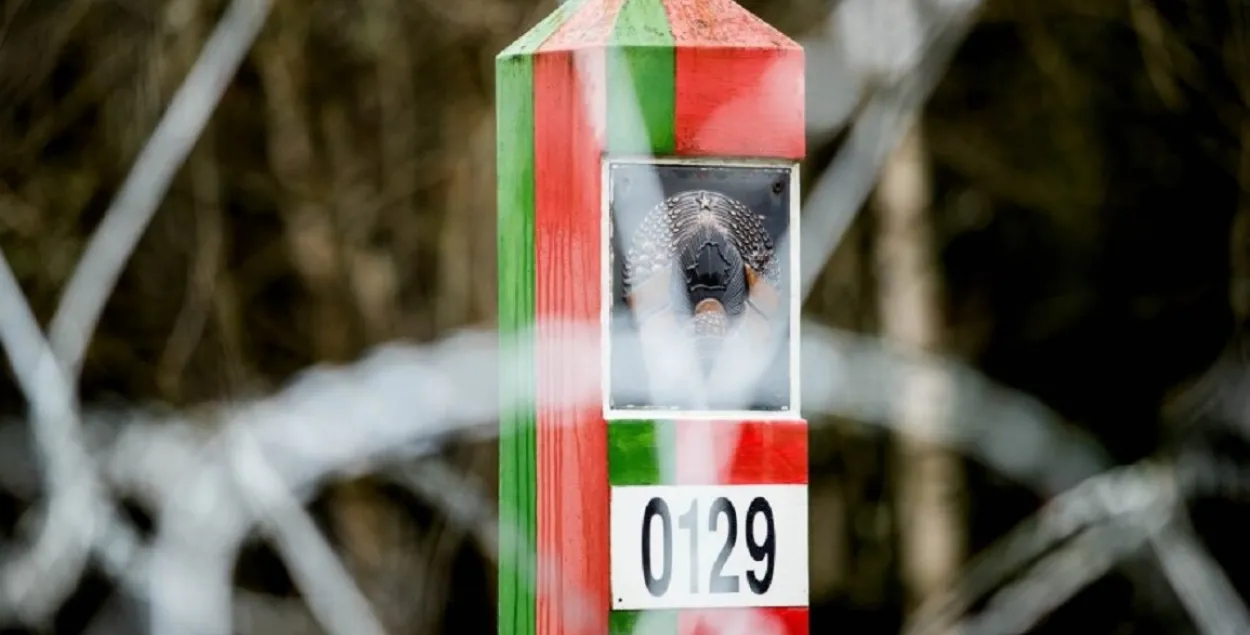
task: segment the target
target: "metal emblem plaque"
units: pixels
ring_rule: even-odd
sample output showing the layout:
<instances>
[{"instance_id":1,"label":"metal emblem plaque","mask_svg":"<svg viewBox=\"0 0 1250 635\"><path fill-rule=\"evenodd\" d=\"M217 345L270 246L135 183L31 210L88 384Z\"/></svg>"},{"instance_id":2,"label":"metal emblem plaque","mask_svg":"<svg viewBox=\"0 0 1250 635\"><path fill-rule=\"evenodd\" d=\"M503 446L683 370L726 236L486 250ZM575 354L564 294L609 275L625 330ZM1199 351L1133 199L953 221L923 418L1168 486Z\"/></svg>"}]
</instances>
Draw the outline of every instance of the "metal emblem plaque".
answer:
<instances>
[{"instance_id":1,"label":"metal emblem plaque","mask_svg":"<svg viewBox=\"0 0 1250 635\"><path fill-rule=\"evenodd\" d=\"M640 416L648 410L670 415L695 411L715 413L744 412L797 416L794 337L797 331L792 293L796 286L793 248L785 238L797 222L797 167L789 162L658 160L608 160L605 165L605 235L611 242L606 267L608 347L606 406L609 415ZM665 373L702 373L705 385L711 385L727 363L759 364L749 395L706 395L675 387L688 385ZM669 352L665 337L688 343L692 362L677 369L657 352ZM725 361L744 358L725 354L729 346L748 353L749 362ZM615 337L627 331L637 339ZM637 341L639 346L620 344Z\"/></svg>"}]
</instances>

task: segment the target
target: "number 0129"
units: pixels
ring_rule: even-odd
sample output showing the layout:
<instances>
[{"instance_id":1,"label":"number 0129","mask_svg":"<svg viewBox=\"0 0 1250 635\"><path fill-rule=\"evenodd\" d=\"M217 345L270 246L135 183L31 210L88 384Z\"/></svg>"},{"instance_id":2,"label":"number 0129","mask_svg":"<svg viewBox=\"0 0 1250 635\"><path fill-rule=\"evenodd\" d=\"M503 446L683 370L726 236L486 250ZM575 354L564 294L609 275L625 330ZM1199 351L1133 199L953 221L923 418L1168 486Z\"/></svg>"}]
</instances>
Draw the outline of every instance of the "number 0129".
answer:
<instances>
[{"instance_id":1,"label":"number 0129","mask_svg":"<svg viewBox=\"0 0 1250 635\"><path fill-rule=\"evenodd\" d=\"M804 606L808 604L807 486L799 485L737 485L733 486L640 486L614 487L611 491L611 579L614 608L625 610L671 608L758 607Z\"/></svg>"}]
</instances>

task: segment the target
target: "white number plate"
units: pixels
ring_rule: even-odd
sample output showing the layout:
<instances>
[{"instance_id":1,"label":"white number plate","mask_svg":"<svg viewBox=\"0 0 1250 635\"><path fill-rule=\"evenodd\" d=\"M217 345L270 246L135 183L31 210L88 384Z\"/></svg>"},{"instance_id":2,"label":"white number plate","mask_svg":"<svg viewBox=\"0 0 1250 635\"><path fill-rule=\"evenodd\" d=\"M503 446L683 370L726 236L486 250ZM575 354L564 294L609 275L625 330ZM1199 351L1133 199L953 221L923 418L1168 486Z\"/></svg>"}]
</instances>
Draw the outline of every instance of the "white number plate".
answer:
<instances>
[{"instance_id":1,"label":"white number plate","mask_svg":"<svg viewBox=\"0 0 1250 635\"><path fill-rule=\"evenodd\" d=\"M624 610L690 608L808 606L808 547L807 486L803 485L739 485L735 486L632 486L611 488L610 518L611 582L614 608Z\"/></svg>"}]
</instances>

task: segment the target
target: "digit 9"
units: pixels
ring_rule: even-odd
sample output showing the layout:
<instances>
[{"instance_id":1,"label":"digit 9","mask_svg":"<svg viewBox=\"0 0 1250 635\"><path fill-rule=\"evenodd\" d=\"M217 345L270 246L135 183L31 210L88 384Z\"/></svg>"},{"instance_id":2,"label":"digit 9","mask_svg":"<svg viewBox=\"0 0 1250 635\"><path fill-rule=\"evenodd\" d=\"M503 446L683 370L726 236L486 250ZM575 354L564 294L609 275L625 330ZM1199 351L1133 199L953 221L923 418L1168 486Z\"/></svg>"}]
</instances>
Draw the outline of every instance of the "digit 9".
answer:
<instances>
[{"instance_id":1,"label":"digit 9","mask_svg":"<svg viewBox=\"0 0 1250 635\"><path fill-rule=\"evenodd\" d=\"M771 586L775 567L775 550L776 544L774 516L771 506L764 497L755 497L750 504L745 518L746 528L746 541L749 554L755 562L766 562L763 576L758 576L754 570L747 571L747 581L752 592L758 595L766 593ZM762 515L765 523L765 528L763 540L757 542L754 522L757 515Z\"/></svg>"}]
</instances>

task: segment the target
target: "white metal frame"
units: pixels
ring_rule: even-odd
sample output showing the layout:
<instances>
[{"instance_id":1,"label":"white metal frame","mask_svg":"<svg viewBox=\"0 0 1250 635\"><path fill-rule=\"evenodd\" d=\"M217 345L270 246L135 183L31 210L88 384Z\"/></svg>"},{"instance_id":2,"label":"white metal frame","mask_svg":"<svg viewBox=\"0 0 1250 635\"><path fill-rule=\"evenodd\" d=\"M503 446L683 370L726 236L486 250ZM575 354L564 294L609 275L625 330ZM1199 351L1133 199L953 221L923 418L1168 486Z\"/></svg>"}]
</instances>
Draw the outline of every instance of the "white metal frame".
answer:
<instances>
[{"instance_id":1,"label":"white metal frame","mask_svg":"<svg viewBox=\"0 0 1250 635\"><path fill-rule=\"evenodd\" d=\"M662 157L605 157L601 167L601 276L601 365L602 407L604 420L663 419L786 421L801 419L800 341L801 279L798 236L800 224L800 170L798 161L778 159ZM789 240L789 380L790 396L788 409L777 411L738 410L730 411L668 409L615 409L610 406L612 388L611 339L613 273L612 252L613 226L610 213L611 187L610 169L612 165L638 165L779 168L788 170L790 179L789 220L785 240Z\"/></svg>"}]
</instances>

